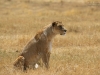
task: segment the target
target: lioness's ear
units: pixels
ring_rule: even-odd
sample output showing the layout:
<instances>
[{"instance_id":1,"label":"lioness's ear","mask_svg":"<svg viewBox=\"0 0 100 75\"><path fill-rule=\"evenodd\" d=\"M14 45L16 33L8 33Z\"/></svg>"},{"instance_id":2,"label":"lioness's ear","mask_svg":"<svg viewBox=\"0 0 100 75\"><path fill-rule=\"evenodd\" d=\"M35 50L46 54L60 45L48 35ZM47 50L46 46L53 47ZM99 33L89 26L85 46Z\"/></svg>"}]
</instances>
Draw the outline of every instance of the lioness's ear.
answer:
<instances>
[{"instance_id":1,"label":"lioness's ear","mask_svg":"<svg viewBox=\"0 0 100 75\"><path fill-rule=\"evenodd\" d=\"M53 27L57 26L57 22L53 22L52 25Z\"/></svg>"}]
</instances>

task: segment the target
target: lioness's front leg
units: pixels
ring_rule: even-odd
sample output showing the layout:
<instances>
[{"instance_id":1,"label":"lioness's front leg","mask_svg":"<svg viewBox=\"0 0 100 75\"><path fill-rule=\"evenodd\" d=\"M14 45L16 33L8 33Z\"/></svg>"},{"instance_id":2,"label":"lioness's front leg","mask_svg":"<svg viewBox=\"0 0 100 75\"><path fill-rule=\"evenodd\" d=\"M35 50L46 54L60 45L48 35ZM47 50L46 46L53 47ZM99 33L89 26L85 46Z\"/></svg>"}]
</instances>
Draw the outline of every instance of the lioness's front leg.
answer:
<instances>
[{"instance_id":1,"label":"lioness's front leg","mask_svg":"<svg viewBox=\"0 0 100 75\"><path fill-rule=\"evenodd\" d=\"M50 53L44 53L42 57L42 60L48 70L49 66Z\"/></svg>"}]
</instances>

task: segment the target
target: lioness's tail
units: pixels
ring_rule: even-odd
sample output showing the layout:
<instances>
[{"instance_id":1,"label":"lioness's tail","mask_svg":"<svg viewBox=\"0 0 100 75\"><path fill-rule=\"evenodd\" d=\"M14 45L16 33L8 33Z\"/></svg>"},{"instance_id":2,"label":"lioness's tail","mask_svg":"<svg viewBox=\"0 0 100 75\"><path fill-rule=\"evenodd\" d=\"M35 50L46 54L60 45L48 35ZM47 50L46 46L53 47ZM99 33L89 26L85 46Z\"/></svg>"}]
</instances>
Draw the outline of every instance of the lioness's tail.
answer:
<instances>
[{"instance_id":1,"label":"lioness's tail","mask_svg":"<svg viewBox=\"0 0 100 75\"><path fill-rule=\"evenodd\" d=\"M13 65L16 67L20 67L24 66L25 58L23 56L19 56L14 62Z\"/></svg>"}]
</instances>

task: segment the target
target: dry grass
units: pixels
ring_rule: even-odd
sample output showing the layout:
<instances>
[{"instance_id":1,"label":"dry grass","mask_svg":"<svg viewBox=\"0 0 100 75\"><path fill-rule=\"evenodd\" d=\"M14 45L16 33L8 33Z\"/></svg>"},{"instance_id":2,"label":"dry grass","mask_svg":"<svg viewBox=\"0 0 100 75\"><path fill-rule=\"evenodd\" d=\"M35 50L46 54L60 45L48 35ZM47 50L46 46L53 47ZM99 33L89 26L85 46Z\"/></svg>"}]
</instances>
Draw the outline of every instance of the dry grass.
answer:
<instances>
[{"instance_id":1,"label":"dry grass","mask_svg":"<svg viewBox=\"0 0 100 75\"><path fill-rule=\"evenodd\" d=\"M0 0L0 48L0 75L48 75L100 75L100 9L99 0L91 0L89 3L89 0L85 0L85 3L72 3L64 2L62 5L62 2L54 3L56 2L41 2L38 0L40 2L38 2L31 0L28 3L28 0L23 1L21 0ZM59 20L63 22L68 31L66 35L64 36L62 36L58 35L58 36L54 38L53 44L52 55L51 53L50 67L52 67L48 70L47 70L43 67L39 67L38 69L34 70L30 69L27 73L24 73L20 71L15 71L13 68L12 64L13 62L19 54L20 52L29 40L34 36L37 31L41 29L46 25L56 20ZM95 2L95 4L92 3Z\"/></svg>"}]
</instances>

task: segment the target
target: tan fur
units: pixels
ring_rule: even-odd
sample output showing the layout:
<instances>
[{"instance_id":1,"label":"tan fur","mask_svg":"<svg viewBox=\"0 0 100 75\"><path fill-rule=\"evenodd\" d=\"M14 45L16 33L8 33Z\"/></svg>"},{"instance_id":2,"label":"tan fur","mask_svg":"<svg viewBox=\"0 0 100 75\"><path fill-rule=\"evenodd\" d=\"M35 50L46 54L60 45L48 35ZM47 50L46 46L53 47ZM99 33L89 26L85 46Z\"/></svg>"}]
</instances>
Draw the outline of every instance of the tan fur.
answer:
<instances>
[{"instance_id":1,"label":"tan fur","mask_svg":"<svg viewBox=\"0 0 100 75\"><path fill-rule=\"evenodd\" d=\"M25 58L22 56L20 56L15 60L13 65L20 69L23 69L24 65L25 60L24 62Z\"/></svg>"},{"instance_id":2,"label":"tan fur","mask_svg":"<svg viewBox=\"0 0 100 75\"><path fill-rule=\"evenodd\" d=\"M43 63L45 64L46 68L49 68L49 62L51 51L52 44L52 40L55 36L55 35L59 34L63 35L67 32L66 31L63 26L62 22L57 21L55 22L54 22L41 31L37 33L33 39L26 45L24 49L20 55L21 56L23 56L25 58L24 63L24 70L30 66L28 65L32 65L35 64L42 58ZM16 58L16 61L19 61L15 63L16 65L20 64L18 62L20 61L19 58L19 56L17 60Z\"/></svg>"}]
</instances>

